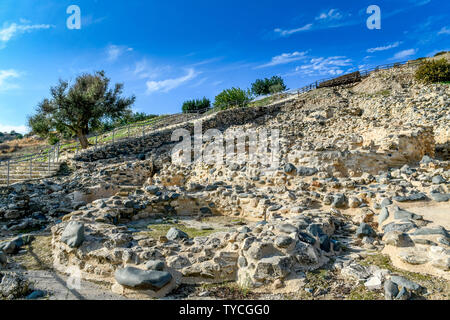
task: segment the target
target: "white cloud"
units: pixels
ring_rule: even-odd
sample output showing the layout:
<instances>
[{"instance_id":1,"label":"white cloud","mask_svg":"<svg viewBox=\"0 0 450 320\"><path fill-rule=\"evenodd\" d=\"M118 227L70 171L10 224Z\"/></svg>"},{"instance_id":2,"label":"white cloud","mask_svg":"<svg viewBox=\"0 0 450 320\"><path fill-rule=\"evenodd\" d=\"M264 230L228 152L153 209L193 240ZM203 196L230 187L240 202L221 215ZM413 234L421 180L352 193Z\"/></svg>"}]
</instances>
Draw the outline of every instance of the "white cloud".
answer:
<instances>
[{"instance_id":1,"label":"white cloud","mask_svg":"<svg viewBox=\"0 0 450 320\"><path fill-rule=\"evenodd\" d=\"M438 35L445 34L450 35L450 28L448 27L443 27L438 33Z\"/></svg>"},{"instance_id":2,"label":"white cloud","mask_svg":"<svg viewBox=\"0 0 450 320\"><path fill-rule=\"evenodd\" d=\"M9 133L12 131L14 131L18 133L25 134L29 132L29 129L24 125L18 126L6 125L0 124L0 132L4 132Z\"/></svg>"},{"instance_id":3,"label":"white cloud","mask_svg":"<svg viewBox=\"0 0 450 320\"><path fill-rule=\"evenodd\" d=\"M16 88L16 86L7 82L7 79L13 78L17 78L20 76L18 72L16 70L10 69L8 70L0 70L0 91L3 91L11 89Z\"/></svg>"},{"instance_id":4,"label":"white cloud","mask_svg":"<svg viewBox=\"0 0 450 320\"><path fill-rule=\"evenodd\" d=\"M327 12L324 12L315 18L315 20L335 20L342 19L343 17L343 15L337 10L339 9L332 9Z\"/></svg>"},{"instance_id":5,"label":"white cloud","mask_svg":"<svg viewBox=\"0 0 450 320\"><path fill-rule=\"evenodd\" d=\"M143 79L152 80L157 78L164 74L168 73L172 70L172 66L156 66L151 64L148 60L144 58L144 59L141 60L136 62L134 70L132 71L133 75L140 79Z\"/></svg>"},{"instance_id":6,"label":"white cloud","mask_svg":"<svg viewBox=\"0 0 450 320\"><path fill-rule=\"evenodd\" d=\"M394 48L398 47L401 43L402 42L397 41L397 42L384 46L377 47L368 49L367 50L368 53L372 53L380 51L385 51Z\"/></svg>"},{"instance_id":7,"label":"white cloud","mask_svg":"<svg viewBox=\"0 0 450 320\"><path fill-rule=\"evenodd\" d=\"M403 59L410 56L415 55L417 53L417 49L406 49L408 50L404 50L397 53L390 59L392 60L396 60Z\"/></svg>"},{"instance_id":8,"label":"white cloud","mask_svg":"<svg viewBox=\"0 0 450 320\"><path fill-rule=\"evenodd\" d=\"M129 48L125 46L110 45L107 49L107 57L108 61L113 62L115 61L122 55L126 52L134 51L133 50L133 48Z\"/></svg>"},{"instance_id":9,"label":"white cloud","mask_svg":"<svg viewBox=\"0 0 450 320\"><path fill-rule=\"evenodd\" d=\"M256 69L261 68L275 66L277 65L290 63L294 61L298 61L299 60L304 59L307 52L301 52L295 51L297 52L289 53L284 53L278 56L273 57L271 61L269 63L256 67Z\"/></svg>"},{"instance_id":10,"label":"white cloud","mask_svg":"<svg viewBox=\"0 0 450 320\"><path fill-rule=\"evenodd\" d=\"M281 36L285 37L299 32L306 31L310 30L312 28L313 24L308 24L304 26L299 28L287 30L283 30L279 28L277 28L273 31L276 33L277 33Z\"/></svg>"},{"instance_id":11,"label":"white cloud","mask_svg":"<svg viewBox=\"0 0 450 320\"><path fill-rule=\"evenodd\" d=\"M335 76L343 74L345 71L342 69L349 69L344 67L352 66L352 60L344 56L334 56L326 58L322 57L316 58L311 59L309 63L297 67L292 75L294 74L315 75L322 75Z\"/></svg>"},{"instance_id":12,"label":"white cloud","mask_svg":"<svg viewBox=\"0 0 450 320\"><path fill-rule=\"evenodd\" d=\"M0 41L4 42L8 42L9 41L16 36L27 32L31 32L37 30L48 29L53 27L53 26L46 24L38 24L34 25L24 24L19 24L13 23L8 26L5 25L1 30L0 28Z\"/></svg>"},{"instance_id":13,"label":"white cloud","mask_svg":"<svg viewBox=\"0 0 450 320\"><path fill-rule=\"evenodd\" d=\"M187 74L184 76L178 78L162 80L160 81L147 81L146 83L147 89L147 93L150 94L151 93L160 91L166 93L170 91L195 78L198 74L193 68L187 70Z\"/></svg>"}]
</instances>

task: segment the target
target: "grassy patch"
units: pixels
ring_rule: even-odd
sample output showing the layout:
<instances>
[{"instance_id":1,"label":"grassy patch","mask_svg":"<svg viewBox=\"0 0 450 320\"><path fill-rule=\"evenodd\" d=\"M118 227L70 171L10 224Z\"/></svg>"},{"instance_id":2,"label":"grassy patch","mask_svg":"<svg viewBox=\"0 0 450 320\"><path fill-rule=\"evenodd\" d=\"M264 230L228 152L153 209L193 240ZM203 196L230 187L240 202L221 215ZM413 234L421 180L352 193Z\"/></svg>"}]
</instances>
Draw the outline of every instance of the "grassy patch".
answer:
<instances>
[{"instance_id":1,"label":"grassy patch","mask_svg":"<svg viewBox=\"0 0 450 320\"><path fill-rule=\"evenodd\" d=\"M28 251L24 254L21 254L12 256L15 262L19 263L27 270L47 270L51 269L53 264L53 260L51 242L51 236L37 236L30 244L22 247Z\"/></svg>"},{"instance_id":2,"label":"grassy patch","mask_svg":"<svg viewBox=\"0 0 450 320\"><path fill-rule=\"evenodd\" d=\"M257 299L259 295L253 292L248 288L239 286L236 282L225 282L220 284L202 284L201 288L206 291L209 291L209 296L221 299L232 300L255 299Z\"/></svg>"},{"instance_id":3,"label":"grassy patch","mask_svg":"<svg viewBox=\"0 0 450 320\"><path fill-rule=\"evenodd\" d=\"M165 236L170 228L174 227L188 234L190 238L193 238L201 236L207 236L213 233L220 231L221 230L204 230L188 227L182 224L173 224L167 223L169 224L150 224L148 227L149 231L146 233L151 237L156 239L161 236Z\"/></svg>"},{"instance_id":4,"label":"grassy patch","mask_svg":"<svg viewBox=\"0 0 450 320\"><path fill-rule=\"evenodd\" d=\"M391 90L389 90L385 89L387 90L382 90L376 93L378 95L380 95L386 97L390 95L391 95Z\"/></svg>"},{"instance_id":5,"label":"grassy patch","mask_svg":"<svg viewBox=\"0 0 450 320\"><path fill-rule=\"evenodd\" d=\"M347 298L347 300L379 300L384 299L383 295L381 292L368 290L363 284L356 286L353 290L352 290Z\"/></svg>"},{"instance_id":6,"label":"grassy patch","mask_svg":"<svg viewBox=\"0 0 450 320\"><path fill-rule=\"evenodd\" d=\"M306 272L305 287L305 288L309 288L316 292L321 291L328 292L329 288L330 288L331 280L332 279L330 271L325 269L317 269L317 270ZM305 292L308 296L312 295L305 291Z\"/></svg>"},{"instance_id":7,"label":"grassy patch","mask_svg":"<svg viewBox=\"0 0 450 320\"><path fill-rule=\"evenodd\" d=\"M423 287L427 288L430 294L427 298L439 300L444 299L449 299L450 293L450 285L449 281L425 274L411 272L399 269L393 266L390 258L386 255L378 254L369 256L360 262L364 266L374 265L387 270L411 280L417 283Z\"/></svg>"}]
</instances>

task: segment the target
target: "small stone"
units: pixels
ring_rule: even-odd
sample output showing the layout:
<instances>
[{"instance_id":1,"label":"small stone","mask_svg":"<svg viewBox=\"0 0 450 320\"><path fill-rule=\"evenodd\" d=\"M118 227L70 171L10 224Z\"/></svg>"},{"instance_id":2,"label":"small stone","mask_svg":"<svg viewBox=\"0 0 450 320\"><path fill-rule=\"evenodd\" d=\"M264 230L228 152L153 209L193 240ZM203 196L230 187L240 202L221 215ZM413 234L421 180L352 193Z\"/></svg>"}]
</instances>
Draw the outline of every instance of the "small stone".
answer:
<instances>
[{"instance_id":1,"label":"small stone","mask_svg":"<svg viewBox=\"0 0 450 320\"><path fill-rule=\"evenodd\" d=\"M367 282L365 282L365 287L369 290L377 290L382 288L382 282L380 278L375 276L373 276L369 278Z\"/></svg>"},{"instance_id":2,"label":"small stone","mask_svg":"<svg viewBox=\"0 0 450 320\"><path fill-rule=\"evenodd\" d=\"M420 162L422 164L427 164L433 161L432 158L426 155L425 155Z\"/></svg>"},{"instance_id":3,"label":"small stone","mask_svg":"<svg viewBox=\"0 0 450 320\"><path fill-rule=\"evenodd\" d=\"M280 248L286 248L290 246L293 242L294 241L291 237L285 236L280 236L275 239L275 245Z\"/></svg>"},{"instance_id":4,"label":"small stone","mask_svg":"<svg viewBox=\"0 0 450 320\"><path fill-rule=\"evenodd\" d=\"M387 220L389 217L389 212L385 205L383 208L382 206L381 212L378 218L378 222L380 226L385 220Z\"/></svg>"},{"instance_id":5,"label":"small stone","mask_svg":"<svg viewBox=\"0 0 450 320\"><path fill-rule=\"evenodd\" d=\"M408 300L411 296L410 292L404 287L403 287L398 294L395 299L398 300Z\"/></svg>"},{"instance_id":6,"label":"small stone","mask_svg":"<svg viewBox=\"0 0 450 320\"><path fill-rule=\"evenodd\" d=\"M286 164L284 168L284 172L290 174L290 173L294 173L297 169L296 168L293 164L289 163L287 164Z\"/></svg>"},{"instance_id":7,"label":"small stone","mask_svg":"<svg viewBox=\"0 0 450 320\"><path fill-rule=\"evenodd\" d=\"M450 194L435 193L431 193L431 197L434 201L439 202L446 202L450 200Z\"/></svg>"},{"instance_id":8,"label":"small stone","mask_svg":"<svg viewBox=\"0 0 450 320\"><path fill-rule=\"evenodd\" d=\"M389 198L385 198L381 201L380 205L382 208L388 206L392 204L392 202Z\"/></svg>"},{"instance_id":9,"label":"small stone","mask_svg":"<svg viewBox=\"0 0 450 320\"><path fill-rule=\"evenodd\" d=\"M398 295L399 291L397 284L389 280L386 280L384 286L385 299L388 300L393 300Z\"/></svg>"},{"instance_id":10,"label":"small stone","mask_svg":"<svg viewBox=\"0 0 450 320\"><path fill-rule=\"evenodd\" d=\"M404 202L415 201L419 201L426 200L427 198L427 196L423 193L416 193L406 196L399 196L393 197L393 201L394 200L398 202Z\"/></svg>"},{"instance_id":11,"label":"small stone","mask_svg":"<svg viewBox=\"0 0 450 320\"><path fill-rule=\"evenodd\" d=\"M298 167L297 170L297 174L300 176L311 176L317 173L319 171L315 168L303 167Z\"/></svg>"},{"instance_id":12,"label":"small stone","mask_svg":"<svg viewBox=\"0 0 450 320\"><path fill-rule=\"evenodd\" d=\"M277 289L284 287L283 281L279 279L278 279L274 281L274 288Z\"/></svg>"},{"instance_id":13,"label":"small stone","mask_svg":"<svg viewBox=\"0 0 450 320\"><path fill-rule=\"evenodd\" d=\"M446 182L446 181L441 175L437 175L432 178L432 183L435 184L441 184Z\"/></svg>"},{"instance_id":14,"label":"small stone","mask_svg":"<svg viewBox=\"0 0 450 320\"><path fill-rule=\"evenodd\" d=\"M336 194L338 195L334 195L333 201L332 203L332 207L335 208L345 208L346 204L346 199L345 195L341 194Z\"/></svg>"},{"instance_id":15,"label":"small stone","mask_svg":"<svg viewBox=\"0 0 450 320\"><path fill-rule=\"evenodd\" d=\"M386 232L382 239L385 244L391 245L397 247L409 247L414 246L414 244L408 234L398 231L396 231Z\"/></svg>"},{"instance_id":16,"label":"small stone","mask_svg":"<svg viewBox=\"0 0 450 320\"><path fill-rule=\"evenodd\" d=\"M423 218L422 216L414 214L414 213L404 210L397 208L394 213L394 218L399 220L404 219L418 220L422 220Z\"/></svg>"},{"instance_id":17,"label":"small stone","mask_svg":"<svg viewBox=\"0 0 450 320\"><path fill-rule=\"evenodd\" d=\"M321 251L322 250L326 252L330 252L331 248L331 244L330 239L328 236L329 235L323 235L319 237Z\"/></svg>"},{"instance_id":18,"label":"small stone","mask_svg":"<svg viewBox=\"0 0 450 320\"><path fill-rule=\"evenodd\" d=\"M167 232L166 237L169 240L175 241L173 240L188 239L189 239L189 235L184 232L176 228L173 227Z\"/></svg>"},{"instance_id":19,"label":"small stone","mask_svg":"<svg viewBox=\"0 0 450 320\"><path fill-rule=\"evenodd\" d=\"M163 271L165 267L165 262L161 260L149 260L145 265L146 270L150 270Z\"/></svg>"},{"instance_id":20,"label":"small stone","mask_svg":"<svg viewBox=\"0 0 450 320\"><path fill-rule=\"evenodd\" d=\"M403 277L399 276L391 276L391 281L395 283L396 285L400 287L404 287L412 291L417 291L421 289L421 286L414 282Z\"/></svg>"},{"instance_id":21,"label":"small stone","mask_svg":"<svg viewBox=\"0 0 450 320\"><path fill-rule=\"evenodd\" d=\"M365 236L372 237L376 237L376 233L372 228L371 226L365 223L361 223L357 230L356 231L356 236L360 238L362 238Z\"/></svg>"},{"instance_id":22,"label":"small stone","mask_svg":"<svg viewBox=\"0 0 450 320\"><path fill-rule=\"evenodd\" d=\"M438 227L428 228L421 228L416 230L411 234L414 235L441 235L445 237L449 238L449 235L447 231L444 227L440 226L436 226Z\"/></svg>"},{"instance_id":23,"label":"small stone","mask_svg":"<svg viewBox=\"0 0 450 320\"><path fill-rule=\"evenodd\" d=\"M45 296L46 294L46 292L41 290L36 290L34 291L25 298L28 300L32 300L41 298Z\"/></svg>"},{"instance_id":24,"label":"small stone","mask_svg":"<svg viewBox=\"0 0 450 320\"><path fill-rule=\"evenodd\" d=\"M277 229L281 232L289 234L298 232L298 229L294 226L291 224L289 224L285 223L287 224L282 224L277 226Z\"/></svg>"},{"instance_id":25,"label":"small stone","mask_svg":"<svg viewBox=\"0 0 450 320\"><path fill-rule=\"evenodd\" d=\"M361 205L361 201L357 198L356 197L352 197L349 199L349 203L348 203L350 208L356 208L360 206Z\"/></svg>"}]
</instances>

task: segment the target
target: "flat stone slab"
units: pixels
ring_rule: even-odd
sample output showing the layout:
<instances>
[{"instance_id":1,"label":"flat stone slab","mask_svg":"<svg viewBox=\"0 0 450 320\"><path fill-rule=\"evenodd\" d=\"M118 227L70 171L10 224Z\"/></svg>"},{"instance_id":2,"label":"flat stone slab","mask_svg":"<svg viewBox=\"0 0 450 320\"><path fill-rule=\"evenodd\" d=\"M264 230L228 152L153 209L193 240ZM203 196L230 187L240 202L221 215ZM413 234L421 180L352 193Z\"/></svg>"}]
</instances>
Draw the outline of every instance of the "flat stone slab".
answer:
<instances>
[{"instance_id":1,"label":"flat stone slab","mask_svg":"<svg viewBox=\"0 0 450 320\"><path fill-rule=\"evenodd\" d=\"M426 200L427 198L427 196L423 193L415 193L417 194L413 194L406 196L399 196L393 197L393 201L394 200L398 202L404 202L415 201L419 201Z\"/></svg>"},{"instance_id":2,"label":"flat stone slab","mask_svg":"<svg viewBox=\"0 0 450 320\"><path fill-rule=\"evenodd\" d=\"M431 197L434 201L439 202L446 202L450 200L450 194L432 193L431 192Z\"/></svg>"},{"instance_id":3,"label":"flat stone slab","mask_svg":"<svg viewBox=\"0 0 450 320\"><path fill-rule=\"evenodd\" d=\"M160 290L172 280L172 276L169 272L163 271L149 270L147 271L132 267L127 267L122 269L118 269L115 273L115 278L118 283L123 286L132 288L142 290L150 289L156 291Z\"/></svg>"}]
</instances>

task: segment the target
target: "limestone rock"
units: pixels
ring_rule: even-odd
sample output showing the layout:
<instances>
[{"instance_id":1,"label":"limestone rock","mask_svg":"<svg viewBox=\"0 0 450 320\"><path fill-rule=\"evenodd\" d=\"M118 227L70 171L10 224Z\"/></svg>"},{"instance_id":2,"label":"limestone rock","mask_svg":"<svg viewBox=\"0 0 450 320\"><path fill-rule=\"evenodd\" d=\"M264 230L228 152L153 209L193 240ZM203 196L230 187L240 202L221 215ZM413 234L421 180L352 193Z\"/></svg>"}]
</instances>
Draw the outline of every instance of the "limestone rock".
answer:
<instances>
[{"instance_id":1,"label":"limestone rock","mask_svg":"<svg viewBox=\"0 0 450 320\"><path fill-rule=\"evenodd\" d=\"M61 236L61 241L65 243L72 248L77 248L81 246L85 239L84 230L84 224L79 222L73 221L72 221L67 224Z\"/></svg>"}]
</instances>

